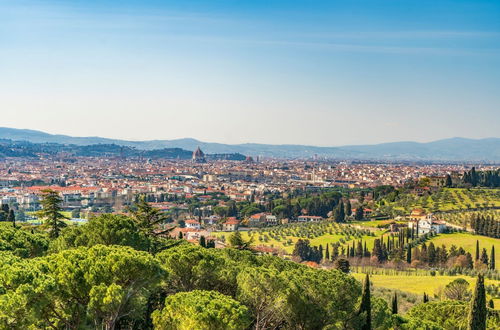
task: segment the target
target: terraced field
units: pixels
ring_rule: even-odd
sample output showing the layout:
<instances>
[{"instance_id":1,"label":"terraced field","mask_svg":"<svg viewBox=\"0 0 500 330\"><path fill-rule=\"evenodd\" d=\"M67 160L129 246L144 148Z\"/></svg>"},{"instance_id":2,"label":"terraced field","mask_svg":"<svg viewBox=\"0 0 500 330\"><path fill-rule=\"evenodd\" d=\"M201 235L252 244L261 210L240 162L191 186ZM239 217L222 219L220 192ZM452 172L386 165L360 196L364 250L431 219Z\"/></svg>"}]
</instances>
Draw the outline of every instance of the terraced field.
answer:
<instances>
[{"instance_id":1,"label":"terraced field","mask_svg":"<svg viewBox=\"0 0 500 330\"><path fill-rule=\"evenodd\" d=\"M358 229L353 226L344 224L339 224L326 221L321 223L299 224L286 225L250 231L243 231L241 232L244 239L248 239L253 238L254 245L260 245L272 247L284 250L288 254L292 253L295 243L300 239L308 239L314 247L321 245L324 247L328 244L339 242L342 246L348 243L352 244L353 240L362 240L366 242L368 249L372 249L375 238L382 236L385 231L381 230L371 231L367 229ZM214 235L226 239L232 234L228 232L219 232Z\"/></svg>"},{"instance_id":2,"label":"terraced field","mask_svg":"<svg viewBox=\"0 0 500 330\"><path fill-rule=\"evenodd\" d=\"M385 202L395 210L408 214L414 208L422 208L431 212L442 212L462 210L491 208L496 207L500 207L500 189L496 189L476 188L472 189L452 188L445 188L429 196L418 196L411 194L407 194L395 202Z\"/></svg>"}]
</instances>

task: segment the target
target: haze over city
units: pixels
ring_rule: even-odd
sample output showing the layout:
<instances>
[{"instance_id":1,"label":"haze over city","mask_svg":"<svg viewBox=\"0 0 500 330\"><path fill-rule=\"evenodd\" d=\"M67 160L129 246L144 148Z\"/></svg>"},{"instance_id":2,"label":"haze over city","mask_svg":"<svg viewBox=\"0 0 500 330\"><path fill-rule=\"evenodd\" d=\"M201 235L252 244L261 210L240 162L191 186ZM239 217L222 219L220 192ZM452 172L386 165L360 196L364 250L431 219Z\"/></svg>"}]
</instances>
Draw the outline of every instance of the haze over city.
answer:
<instances>
[{"instance_id":1,"label":"haze over city","mask_svg":"<svg viewBox=\"0 0 500 330\"><path fill-rule=\"evenodd\" d=\"M132 140L167 139L190 137L209 142L291 144L331 146L399 141L429 141L458 136L472 138L498 137L499 125L497 120L500 102L500 3L496 1L334 1L194 1L10 1L0 0L0 92L1 126L42 130L50 133L77 136L99 136Z\"/></svg>"}]
</instances>

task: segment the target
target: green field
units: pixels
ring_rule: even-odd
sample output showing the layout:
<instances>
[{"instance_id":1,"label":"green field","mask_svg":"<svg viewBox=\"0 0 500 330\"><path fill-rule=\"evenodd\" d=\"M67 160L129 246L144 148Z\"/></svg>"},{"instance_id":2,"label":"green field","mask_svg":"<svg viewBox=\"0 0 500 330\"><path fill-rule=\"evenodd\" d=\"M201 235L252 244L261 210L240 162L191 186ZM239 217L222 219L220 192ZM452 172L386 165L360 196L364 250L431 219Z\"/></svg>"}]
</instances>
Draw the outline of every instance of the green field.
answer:
<instances>
[{"instance_id":1,"label":"green field","mask_svg":"<svg viewBox=\"0 0 500 330\"><path fill-rule=\"evenodd\" d=\"M374 286L384 287L408 292L421 295L425 292L432 295L436 294L438 289L458 278L462 278L466 280L474 287L476 278L463 275L457 276L442 276L438 275L434 276L390 275L374 274L369 276ZM495 285L499 285L500 281L485 279L485 284L488 285L494 284ZM361 273L353 273L352 275L359 280L363 280L366 275Z\"/></svg>"},{"instance_id":2,"label":"green field","mask_svg":"<svg viewBox=\"0 0 500 330\"><path fill-rule=\"evenodd\" d=\"M444 244L448 250L449 250L452 245L459 247L463 247L466 251L471 253L474 258L475 253L476 241L477 239L480 245L480 249L485 248L490 256L491 247L494 245L495 247L495 260L497 265L499 265L500 259L499 253L500 249L500 239L466 233L453 233L451 234L441 234L437 236L432 238L429 242L433 242L435 246L440 246Z\"/></svg>"},{"instance_id":3,"label":"green field","mask_svg":"<svg viewBox=\"0 0 500 330\"><path fill-rule=\"evenodd\" d=\"M466 280L470 283L470 289L473 290L477 278L463 275L455 276L442 276L438 275L434 276L382 275L375 274L370 275L370 279L375 287L380 287L407 292L423 296L424 291L432 297L439 292L440 289L445 287L449 283L458 278L462 278ZM364 280L366 275L361 273L352 273L353 277L360 281ZM500 281L495 280L485 279L485 285L500 285ZM500 299L494 299L495 305L495 309L500 309Z\"/></svg>"}]
</instances>

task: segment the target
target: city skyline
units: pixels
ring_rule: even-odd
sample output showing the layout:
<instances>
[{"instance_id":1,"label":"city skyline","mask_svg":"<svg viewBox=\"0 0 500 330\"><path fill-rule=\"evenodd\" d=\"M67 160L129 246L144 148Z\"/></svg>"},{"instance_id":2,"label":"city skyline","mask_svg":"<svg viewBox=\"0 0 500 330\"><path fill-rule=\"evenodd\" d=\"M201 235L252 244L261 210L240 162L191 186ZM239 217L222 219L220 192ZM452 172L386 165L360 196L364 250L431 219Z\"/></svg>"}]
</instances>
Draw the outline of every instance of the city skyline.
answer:
<instances>
[{"instance_id":1,"label":"city skyline","mask_svg":"<svg viewBox=\"0 0 500 330\"><path fill-rule=\"evenodd\" d=\"M497 91L500 86L500 24L497 19L500 5L492 1L472 1L408 2L402 7L387 1L372 3L365 1L342 3L315 2L314 6L298 1L289 2L275 1L245 3L200 1L191 5L180 2L136 1L73 1L69 4L57 1L0 1L0 107L3 111L1 126L34 129L56 134L76 136L96 136L132 140L171 139L190 137L205 141L234 144L250 142L255 143L331 146L402 141L425 142L454 137L481 138L498 137L498 124L495 120L500 102Z\"/></svg>"}]
</instances>

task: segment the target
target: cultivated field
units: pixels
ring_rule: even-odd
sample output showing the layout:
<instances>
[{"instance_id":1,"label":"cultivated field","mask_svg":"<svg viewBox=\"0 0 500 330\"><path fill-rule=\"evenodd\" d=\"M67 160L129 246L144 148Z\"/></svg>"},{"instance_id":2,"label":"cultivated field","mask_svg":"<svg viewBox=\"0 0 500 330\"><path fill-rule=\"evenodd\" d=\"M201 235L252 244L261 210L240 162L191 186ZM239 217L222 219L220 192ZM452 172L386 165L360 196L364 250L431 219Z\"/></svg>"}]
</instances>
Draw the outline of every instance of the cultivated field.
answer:
<instances>
[{"instance_id":1,"label":"cultivated field","mask_svg":"<svg viewBox=\"0 0 500 330\"><path fill-rule=\"evenodd\" d=\"M406 194L400 199L395 202L388 204L396 210L403 211L407 214L414 208L422 208L428 211L434 212L443 211L441 212L474 209L480 209L485 208L500 207L500 189L496 189L476 188L472 189L452 188L445 188L429 196L418 196L410 194Z\"/></svg>"},{"instance_id":2,"label":"cultivated field","mask_svg":"<svg viewBox=\"0 0 500 330\"><path fill-rule=\"evenodd\" d=\"M381 236L384 232L383 230L371 231L367 229L358 229L353 226L324 221L320 223L296 224L266 228L258 230L246 231L241 231L243 239L248 239L252 238L255 246L261 245L268 246L284 250L288 254L292 253L295 243L300 239L308 239L313 247L321 245L325 248L327 243L340 243L341 245L350 244L354 241L362 240L367 243L367 249L372 250L374 239ZM227 232L219 232L214 235L226 239L233 233Z\"/></svg>"}]
</instances>

